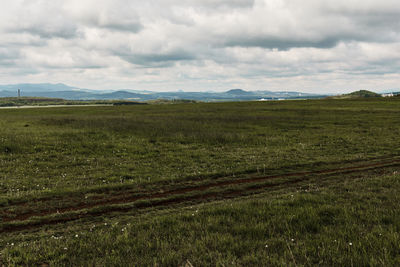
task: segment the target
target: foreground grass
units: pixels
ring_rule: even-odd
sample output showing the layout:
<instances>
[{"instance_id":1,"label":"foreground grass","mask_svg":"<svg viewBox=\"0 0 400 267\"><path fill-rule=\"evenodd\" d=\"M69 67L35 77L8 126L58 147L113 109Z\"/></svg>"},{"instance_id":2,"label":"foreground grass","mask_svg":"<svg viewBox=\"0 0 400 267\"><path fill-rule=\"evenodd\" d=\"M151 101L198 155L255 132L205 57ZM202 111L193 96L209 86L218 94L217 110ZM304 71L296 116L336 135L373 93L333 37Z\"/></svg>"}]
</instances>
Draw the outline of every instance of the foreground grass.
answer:
<instances>
[{"instance_id":1,"label":"foreground grass","mask_svg":"<svg viewBox=\"0 0 400 267\"><path fill-rule=\"evenodd\" d=\"M217 265L235 266L286 265L397 266L400 262L400 215L397 210L400 199L400 176L396 174L377 176L372 174L354 179L338 178L336 182L321 184L311 184L307 187L292 187L273 193L266 193L253 197L161 211L137 217L119 217L84 227L78 227L74 224L65 225L63 230L48 230L29 238L23 238L24 234L4 237L2 241L8 243L1 252L2 263L9 265L28 265L41 264L79 266L87 265L106 266L112 265L125 266L135 265L140 266L182 266L188 261L195 266Z\"/></svg>"}]
</instances>

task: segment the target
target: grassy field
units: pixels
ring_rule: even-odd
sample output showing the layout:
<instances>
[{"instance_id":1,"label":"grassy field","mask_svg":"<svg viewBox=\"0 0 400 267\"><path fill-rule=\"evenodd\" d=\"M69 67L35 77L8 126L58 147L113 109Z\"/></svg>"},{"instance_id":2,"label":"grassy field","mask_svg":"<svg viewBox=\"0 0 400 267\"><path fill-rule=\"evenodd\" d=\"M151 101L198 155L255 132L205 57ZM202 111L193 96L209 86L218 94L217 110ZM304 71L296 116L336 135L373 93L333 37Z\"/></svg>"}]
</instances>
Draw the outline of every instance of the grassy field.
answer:
<instances>
[{"instance_id":1,"label":"grassy field","mask_svg":"<svg viewBox=\"0 0 400 267\"><path fill-rule=\"evenodd\" d=\"M44 108L0 111L0 265L130 265L148 266L257 265L398 265L400 261L399 214L396 207L399 201L400 137L400 98L379 99L336 100L332 99L295 101L217 103L194 103L171 105L158 105Z\"/></svg>"}]
</instances>

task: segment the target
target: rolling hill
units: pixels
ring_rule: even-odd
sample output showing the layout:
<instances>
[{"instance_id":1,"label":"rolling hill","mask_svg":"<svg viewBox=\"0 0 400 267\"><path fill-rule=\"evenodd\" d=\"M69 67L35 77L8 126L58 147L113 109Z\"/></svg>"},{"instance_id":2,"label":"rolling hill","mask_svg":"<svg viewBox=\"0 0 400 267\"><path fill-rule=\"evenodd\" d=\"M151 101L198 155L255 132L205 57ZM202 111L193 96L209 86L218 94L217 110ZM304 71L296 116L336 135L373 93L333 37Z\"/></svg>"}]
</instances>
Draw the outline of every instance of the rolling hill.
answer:
<instances>
[{"instance_id":1,"label":"rolling hill","mask_svg":"<svg viewBox=\"0 0 400 267\"><path fill-rule=\"evenodd\" d=\"M242 89L232 89L225 92L186 92L182 91L166 92L157 92L133 90L128 89L120 90L92 90L74 87L63 84L51 84L46 83L42 84L26 84L0 85L0 97L11 97L16 96L19 88L22 96L37 97L41 97L62 98L68 100L118 100L131 99L137 101L145 101L161 99L172 100L180 100L185 99L208 102L217 101L245 101L260 100L312 98L320 98L325 96L323 95L284 91L277 92L267 91L246 91Z\"/></svg>"},{"instance_id":2,"label":"rolling hill","mask_svg":"<svg viewBox=\"0 0 400 267\"><path fill-rule=\"evenodd\" d=\"M377 93L371 91L365 90L358 90L360 91L355 91L348 94L344 94L330 97L329 98L339 99L354 98L368 98L381 97L381 95Z\"/></svg>"}]
</instances>

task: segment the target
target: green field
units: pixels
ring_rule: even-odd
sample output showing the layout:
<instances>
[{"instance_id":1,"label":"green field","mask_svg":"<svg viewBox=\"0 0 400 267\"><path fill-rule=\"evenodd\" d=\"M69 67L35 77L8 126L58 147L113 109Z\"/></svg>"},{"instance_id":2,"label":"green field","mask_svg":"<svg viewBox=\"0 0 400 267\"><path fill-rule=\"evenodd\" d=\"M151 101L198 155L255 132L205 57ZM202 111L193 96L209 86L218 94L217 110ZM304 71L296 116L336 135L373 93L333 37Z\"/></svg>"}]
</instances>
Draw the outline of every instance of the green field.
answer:
<instances>
[{"instance_id":1,"label":"green field","mask_svg":"<svg viewBox=\"0 0 400 267\"><path fill-rule=\"evenodd\" d=\"M379 266L400 264L400 216L398 209L400 186L400 98L310 100L160 105L38 108L30 109L0 109L0 265L18 265L171 266L192 266L329 265Z\"/></svg>"}]
</instances>

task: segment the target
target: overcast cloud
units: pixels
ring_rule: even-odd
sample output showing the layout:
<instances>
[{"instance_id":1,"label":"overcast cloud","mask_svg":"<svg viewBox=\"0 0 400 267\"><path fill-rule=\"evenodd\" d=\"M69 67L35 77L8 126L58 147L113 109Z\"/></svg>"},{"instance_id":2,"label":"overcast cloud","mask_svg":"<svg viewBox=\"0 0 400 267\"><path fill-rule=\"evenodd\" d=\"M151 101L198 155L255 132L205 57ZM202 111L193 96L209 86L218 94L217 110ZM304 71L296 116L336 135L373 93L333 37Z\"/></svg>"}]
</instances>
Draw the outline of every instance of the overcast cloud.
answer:
<instances>
[{"instance_id":1,"label":"overcast cloud","mask_svg":"<svg viewBox=\"0 0 400 267\"><path fill-rule=\"evenodd\" d=\"M157 0L142 1L120 0L4 0L0 12L0 84L60 82L79 87L95 89L118 89L123 88L168 91L174 90L197 91L211 90L222 91L234 88L242 88L248 90L290 90L331 93L367 89L381 91L400 87L400 2L396 0L239 0Z\"/></svg>"}]
</instances>

